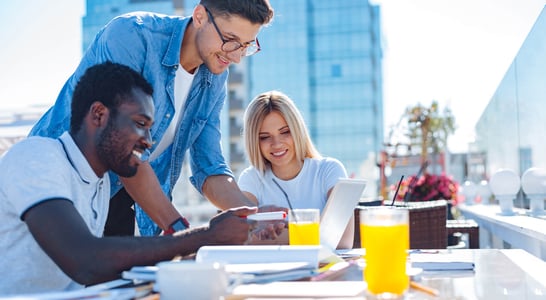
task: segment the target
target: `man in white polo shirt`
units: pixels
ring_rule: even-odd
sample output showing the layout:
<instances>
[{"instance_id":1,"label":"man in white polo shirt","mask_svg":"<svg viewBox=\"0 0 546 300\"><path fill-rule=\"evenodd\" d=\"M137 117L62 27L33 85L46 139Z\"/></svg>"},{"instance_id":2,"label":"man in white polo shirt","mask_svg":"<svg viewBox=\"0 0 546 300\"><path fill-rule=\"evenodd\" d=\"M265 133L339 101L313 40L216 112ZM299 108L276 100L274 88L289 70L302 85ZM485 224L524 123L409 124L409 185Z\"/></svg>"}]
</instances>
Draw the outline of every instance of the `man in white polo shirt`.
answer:
<instances>
[{"instance_id":1,"label":"man in white polo shirt","mask_svg":"<svg viewBox=\"0 0 546 300\"><path fill-rule=\"evenodd\" d=\"M137 265L152 265L163 260L169 260L178 255L186 255L196 252L200 246L211 244L242 244L247 240L249 226L242 216L256 212L256 208L240 208L224 212L211 219L209 226L184 230L172 236L142 237L102 237L109 206L110 192L109 169L124 177L133 177L151 145L150 128L154 121L153 90L147 81L138 73L124 65L107 62L89 68L80 79L74 92L71 110L70 129L58 138L31 137L13 146L0 160L0 250L0 269L3 275L0 281L0 295L30 293L73 289L118 278L122 271Z\"/></svg>"}]
</instances>

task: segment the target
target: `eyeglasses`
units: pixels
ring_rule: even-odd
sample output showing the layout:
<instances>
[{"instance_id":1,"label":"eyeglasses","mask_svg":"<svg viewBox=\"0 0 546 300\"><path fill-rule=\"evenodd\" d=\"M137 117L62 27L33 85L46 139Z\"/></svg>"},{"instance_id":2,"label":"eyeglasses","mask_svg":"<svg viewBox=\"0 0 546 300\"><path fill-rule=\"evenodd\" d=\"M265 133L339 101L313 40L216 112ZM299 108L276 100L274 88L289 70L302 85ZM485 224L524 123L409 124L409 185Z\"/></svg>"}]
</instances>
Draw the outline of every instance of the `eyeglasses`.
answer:
<instances>
[{"instance_id":1,"label":"eyeglasses","mask_svg":"<svg viewBox=\"0 0 546 300\"><path fill-rule=\"evenodd\" d=\"M205 9L211 21L219 36L223 43L221 47L222 51L228 52L232 52L237 50L241 48L245 48L242 54L244 56L250 56L260 51L261 49L257 37L254 41L243 44L235 40L231 39L232 40L225 39L218 27L211 12L205 7Z\"/></svg>"}]
</instances>

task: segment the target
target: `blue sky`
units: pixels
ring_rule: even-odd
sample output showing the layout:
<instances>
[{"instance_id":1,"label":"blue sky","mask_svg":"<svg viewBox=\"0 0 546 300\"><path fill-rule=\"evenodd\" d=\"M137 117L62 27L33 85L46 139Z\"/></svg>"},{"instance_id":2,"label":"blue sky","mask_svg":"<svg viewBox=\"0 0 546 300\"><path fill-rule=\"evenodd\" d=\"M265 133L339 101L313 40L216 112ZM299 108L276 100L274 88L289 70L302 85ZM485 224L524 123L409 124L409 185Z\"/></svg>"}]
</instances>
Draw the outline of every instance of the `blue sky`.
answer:
<instances>
[{"instance_id":1,"label":"blue sky","mask_svg":"<svg viewBox=\"0 0 546 300\"><path fill-rule=\"evenodd\" d=\"M407 106L417 103L428 104L435 98L444 108L447 104L454 112L458 128L456 134L448 140L450 150L459 152L468 150L467 143L474 139L473 128L514 58L545 4L546 0L373 0L381 5L384 49L384 102L386 126L396 123Z\"/></svg>"},{"instance_id":2,"label":"blue sky","mask_svg":"<svg viewBox=\"0 0 546 300\"><path fill-rule=\"evenodd\" d=\"M467 141L472 139L472 129L544 6L546 0L372 0L371 2L381 4L384 54L384 103L386 126L396 123L406 107L417 103L428 104L434 99L444 106L448 104L455 114L459 128L455 136L450 139L450 149L465 151ZM0 0L0 19L4 21L0 29L0 80L2 87L0 91L0 110L38 105L50 106L67 78L75 68L81 56L81 19L85 13L85 0L57 0L53 6L50 1L36 0L14 1ZM274 7L275 2L288 0L270 0Z\"/></svg>"},{"instance_id":3,"label":"blue sky","mask_svg":"<svg viewBox=\"0 0 546 300\"><path fill-rule=\"evenodd\" d=\"M0 18L3 24L0 28L0 79L2 85L0 92L0 108L21 107L38 104L52 105L66 78L70 75L77 65L81 56L81 19L84 14L84 0L74 0L50 1L34 0L16 1L0 0Z\"/></svg>"}]
</instances>

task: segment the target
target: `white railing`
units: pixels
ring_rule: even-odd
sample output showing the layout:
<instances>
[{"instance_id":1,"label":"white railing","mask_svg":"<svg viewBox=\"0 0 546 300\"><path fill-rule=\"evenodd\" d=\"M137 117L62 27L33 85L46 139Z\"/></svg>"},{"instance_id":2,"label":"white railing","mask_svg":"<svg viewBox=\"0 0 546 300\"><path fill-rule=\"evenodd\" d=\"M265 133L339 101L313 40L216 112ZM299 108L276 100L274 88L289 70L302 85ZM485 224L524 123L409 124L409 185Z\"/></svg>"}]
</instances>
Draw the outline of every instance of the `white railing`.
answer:
<instances>
[{"instance_id":1,"label":"white railing","mask_svg":"<svg viewBox=\"0 0 546 300\"><path fill-rule=\"evenodd\" d=\"M515 215L501 215L499 205L467 205L461 204L458 207L462 215L467 219L472 219L478 223L480 232L480 248L497 248L501 249L510 248L516 248L523 249L532 254L546 261L546 216L536 217L528 215L529 210L514 208Z\"/></svg>"}]
</instances>

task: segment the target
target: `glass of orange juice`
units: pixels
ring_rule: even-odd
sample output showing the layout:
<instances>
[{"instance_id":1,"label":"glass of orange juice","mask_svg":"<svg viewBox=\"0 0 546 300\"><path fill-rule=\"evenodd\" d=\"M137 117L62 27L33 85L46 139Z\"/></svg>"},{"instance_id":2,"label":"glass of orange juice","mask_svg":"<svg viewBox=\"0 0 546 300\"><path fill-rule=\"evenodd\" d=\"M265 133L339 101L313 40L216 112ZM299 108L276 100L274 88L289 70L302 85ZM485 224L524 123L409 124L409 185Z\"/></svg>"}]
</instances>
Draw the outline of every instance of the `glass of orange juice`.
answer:
<instances>
[{"instance_id":1,"label":"glass of orange juice","mask_svg":"<svg viewBox=\"0 0 546 300\"><path fill-rule=\"evenodd\" d=\"M320 217L320 213L319 209L294 209L289 212L289 221L288 225L289 231L289 245L320 245L319 225Z\"/></svg>"},{"instance_id":2,"label":"glass of orange juice","mask_svg":"<svg viewBox=\"0 0 546 300\"><path fill-rule=\"evenodd\" d=\"M406 273L407 253L409 246L409 212L407 209L391 207L371 207L360 211L360 223L361 245L365 250L365 258L366 264L363 273L364 278L368 285L368 290L370 294L382 296L380 298L389 298L403 295L409 286L409 278Z\"/></svg>"}]
</instances>

